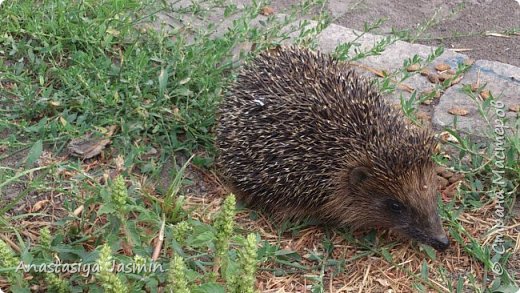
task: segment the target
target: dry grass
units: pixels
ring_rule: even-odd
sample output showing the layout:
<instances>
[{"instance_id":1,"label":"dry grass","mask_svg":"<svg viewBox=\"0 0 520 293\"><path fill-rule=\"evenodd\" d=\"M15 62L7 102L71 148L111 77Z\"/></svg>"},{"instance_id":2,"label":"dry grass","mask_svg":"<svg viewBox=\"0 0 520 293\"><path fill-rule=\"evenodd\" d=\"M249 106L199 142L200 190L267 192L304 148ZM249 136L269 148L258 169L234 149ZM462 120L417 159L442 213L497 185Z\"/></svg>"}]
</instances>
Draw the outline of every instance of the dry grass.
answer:
<instances>
[{"instance_id":1,"label":"dry grass","mask_svg":"<svg viewBox=\"0 0 520 293\"><path fill-rule=\"evenodd\" d=\"M444 252L436 254L435 259L431 259L420 245L388 231L377 231L376 244L369 248L361 239L370 231L359 231L354 233L355 241L349 240L344 231L315 226L308 226L294 233L280 233L280 225L272 222L264 215L255 213L256 219L250 216L251 211L244 209L237 216L236 221L240 230L257 232L263 240L284 250L293 252L302 257L298 264L307 269L299 269L278 263L272 260L260 263L260 271L257 277L257 288L262 292L311 292L313 281L308 278L320 274L321 264L312 258L312 254L326 255L325 259L343 261L339 267L326 266L323 273L323 285L325 292L418 292L414 285L420 283L426 287L428 292L453 292L458 281L462 278L465 289L476 285L483 286L485 278L490 278L492 273L485 270L483 264L474 258L467 250L470 241L464 236L464 243L458 243L452 240L450 248ZM495 208L494 204L489 204L477 210L461 213L458 219L464 229L481 245L490 245L498 234L505 238L514 240L517 245L511 253L516 256L520 251L520 219L515 218L502 230L491 231L495 222L493 216ZM189 207L196 207L195 214L205 221L210 221L211 215L220 207L221 198L218 194L225 195L225 190L220 187L209 197L188 197ZM519 261L513 257L509 262L509 271L515 273L514 279L520 279ZM392 256L392 262L387 261L381 253L381 249L386 247ZM421 278L421 266L425 261L428 268L428 275L426 279ZM324 239L328 239L334 248L328 255L324 246ZM475 276L476 280L470 280L469 276Z\"/></svg>"}]
</instances>

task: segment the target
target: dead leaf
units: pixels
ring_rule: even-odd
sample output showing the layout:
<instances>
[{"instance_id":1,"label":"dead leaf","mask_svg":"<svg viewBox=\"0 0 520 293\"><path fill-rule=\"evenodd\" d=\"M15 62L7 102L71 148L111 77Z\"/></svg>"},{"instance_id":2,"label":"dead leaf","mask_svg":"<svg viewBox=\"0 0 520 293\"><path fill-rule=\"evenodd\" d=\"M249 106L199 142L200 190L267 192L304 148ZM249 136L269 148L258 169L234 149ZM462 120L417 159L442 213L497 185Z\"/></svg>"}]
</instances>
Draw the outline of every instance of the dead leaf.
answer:
<instances>
[{"instance_id":1,"label":"dead leaf","mask_svg":"<svg viewBox=\"0 0 520 293\"><path fill-rule=\"evenodd\" d=\"M133 245L131 244L130 240L126 240L128 241L122 241L121 243L121 247L123 251L123 254L128 256L132 256L133 255L133 251L132 249ZM126 239L131 239L129 238L128 238Z\"/></svg>"},{"instance_id":2,"label":"dead leaf","mask_svg":"<svg viewBox=\"0 0 520 293\"><path fill-rule=\"evenodd\" d=\"M431 73L430 69L426 68L423 68L420 72L421 75L423 76L427 76Z\"/></svg>"},{"instance_id":3,"label":"dead leaf","mask_svg":"<svg viewBox=\"0 0 520 293\"><path fill-rule=\"evenodd\" d=\"M445 178L441 176L437 176L437 181L439 189L444 189L449 183L449 181Z\"/></svg>"},{"instance_id":4,"label":"dead leaf","mask_svg":"<svg viewBox=\"0 0 520 293\"><path fill-rule=\"evenodd\" d=\"M447 142L458 143L458 142L457 138L450 133L446 131L440 133L439 137L442 142Z\"/></svg>"},{"instance_id":5,"label":"dead leaf","mask_svg":"<svg viewBox=\"0 0 520 293\"><path fill-rule=\"evenodd\" d=\"M113 125L106 128L98 128L99 131L105 135L101 137L97 137L93 138L91 133L86 134L83 138L77 138L72 140L68 145L68 149L71 155L84 159L88 159L96 156L100 154L103 149L111 142L110 138L114 133L117 127L118 126Z\"/></svg>"},{"instance_id":6,"label":"dead leaf","mask_svg":"<svg viewBox=\"0 0 520 293\"><path fill-rule=\"evenodd\" d=\"M480 93L480 97L484 100L485 100L489 99L490 95L491 95L489 90L485 89L487 90L482 90Z\"/></svg>"},{"instance_id":7,"label":"dead leaf","mask_svg":"<svg viewBox=\"0 0 520 293\"><path fill-rule=\"evenodd\" d=\"M274 9L272 7L268 6L263 6L265 7L261 8L260 14L264 16L268 16L273 14L274 13Z\"/></svg>"},{"instance_id":8,"label":"dead leaf","mask_svg":"<svg viewBox=\"0 0 520 293\"><path fill-rule=\"evenodd\" d=\"M421 97L430 96L432 96L434 98L440 98L441 94L441 91L433 88L432 89L426 90L422 92L421 93Z\"/></svg>"},{"instance_id":9,"label":"dead leaf","mask_svg":"<svg viewBox=\"0 0 520 293\"><path fill-rule=\"evenodd\" d=\"M463 179L464 179L464 174L458 173L456 174L455 174L449 178L449 183L451 183L451 184L459 181Z\"/></svg>"},{"instance_id":10,"label":"dead leaf","mask_svg":"<svg viewBox=\"0 0 520 293\"><path fill-rule=\"evenodd\" d=\"M117 30L113 28L109 27L106 31L106 33L117 37L118 36L120 35L120 31Z\"/></svg>"},{"instance_id":11,"label":"dead leaf","mask_svg":"<svg viewBox=\"0 0 520 293\"><path fill-rule=\"evenodd\" d=\"M156 150L154 147L151 147L145 154L144 152L144 156L153 156L157 154L158 154L157 148Z\"/></svg>"},{"instance_id":12,"label":"dead leaf","mask_svg":"<svg viewBox=\"0 0 520 293\"><path fill-rule=\"evenodd\" d=\"M463 63L464 65L469 66L473 65L475 61L474 59L470 58L466 59L465 59Z\"/></svg>"},{"instance_id":13,"label":"dead leaf","mask_svg":"<svg viewBox=\"0 0 520 293\"><path fill-rule=\"evenodd\" d=\"M450 109L449 108L448 113L449 113L456 116L465 116L470 113L469 112L469 111L463 108L459 107L454 107Z\"/></svg>"},{"instance_id":14,"label":"dead leaf","mask_svg":"<svg viewBox=\"0 0 520 293\"><path fill-rule=\"evenodd\" d=\"M520 104L514 104L516 105L512 105L509 107L509 111L515 112L519 112L520 110Z\"/></svg>"},{"instance_id":15,"label":"dead leaf","mask_svg":"<svg viewBox=\"0 0 520 293\"><path fill-rule=\"evenodd\" d=\"M116 171L119 172L120 172L125 169L124 164L124 159L122 155L118 155L114 160L114 162L116 167Z\"/></svg>"},{"instance_id":16,"label":"dead leaf","mask_svg":"<svg viewBox=\"0 0 520 293\"><path fill-rule=\"evenodd\" d=\"M84 205L81 205L73 211L73 213L75 216L79 216L83 210L84 209Z\"/></svg>"},{"instance_id":17,"label":"dead leaf","mask_svg":"<svg viewBox=\"0 0 520 293\"><path fill-rule=\"evenodd\" d=\"M441 81L443 81L454 78L454 75L449 74L446 72L442 73L441 72L438 76L438 79Z\"/></svg>"},{"instance_id":18,"label":"dead leaf","mask_svg":"<svg viewBox=\"0 0 520 293\"><path fill-rule=\"evenodd\" d=\"M409 65L406 69L408 72L414 72L420 69L420 65L416 63L414 64Z\"/></svg>"},{"instance_id":19,"label":"dead leaf","mask_svg":"<svg viewBox=\"0 0 520 293\"><path fill-rule=\"evenodd\" d=\"M106 135L104 136L111 137L113 135L117 127L116 125L112 125L105 129L107 130L103 129L102 133Z\"/></svg>"},{"instance_id":20,"label":"dead leaf","mask_svg":"<svg viewBox=\"0 0 520 293\"><path fill-rule=\"evenodd\" d=\"M456 195L457 191L458 184L449 184L444 190L441 195L444 201L448 201L448 200L453 198Z\"/></svg>"},{"instance_id":21,"label":"dead leaf","mask_svg":"<svg viewBox=\"0 0 520 293\"><path fill-rule=\"evenodd\" d=\"M91 138L91 134L88 134L85 138L81 139L74 139L69 143L68 148L71 155L84 159L88 159L96 156L100 154L103 149L111 142L110 139L102 138Z\"/></svg>"},{"instance_id":22,"label":"dead leaf","mask_svg":"<svg viewBox=\"0 0 520 293\"><path fill-rule=\"evenodd\" d=\"M440 63L435 65L435 69L438 71L445 71L451 69L451 66L445 63Z\"/></svg>"},{"instance_id":23,"label":"dead leaf","mask_svg":"<svg viewBox=\"0 0 520 293\"><path fill-rule=\"evenodd\" d=\"M440 176L444 177L444 178L448 179L454 175L454 173L447 169L446 169L442 172L441 172Z\"/></svg>"},{"instance_id":24,"label":"dead leaf","mask_svg":"<svg viewBox=\"0 0 520 293\"><path fill-rule=\"evenodd\" d=\"M41 210L49 201L50 200L42 200L37 202L32 206L31 211L32 212L36 212Z\"/></svg>"},{"instance_id":25,"label":"dead leaf","mask_svg":"<svg viewBox=\"0 0 520 293\"><path fill-rule=\"evenodd\" d=\"M385 287L391 286L390 285L389 283L388 280L380 278L376 278L378 279L375 279L379 284Z\"/></svg>"},{"instance_id":26,"label":"dead leaf","mask_svg":"<svg viewBox=\"0 0 520 293\"><path fill-rule=\"evenodd\" d=\"M432 83L439 83L439 79L437 75L438 74L433 73L429 73L431 74L428 74L428 80Z\"/></svg>"},{"instance_id":27,"label":"dead leaf","mask_svg":"<svg viewBox=\"0 0 520 293\"><path fill-rule=\"evenodd\" d=\"M431 116L427 113L423 111L419 111L416 113L416 117L420 120L425 121L429 121L431 118Z\"/></svg>"},{"instance_id":28,"label":"dead leaf","mask_svg":"<svg viewBox=\"0 0 520 293\"><path fill-rule=\"evenodd\" d=\"M446 170L446 167L440 165L435 167L435 172L439 175Z\"/></svg>"}]
</instances>

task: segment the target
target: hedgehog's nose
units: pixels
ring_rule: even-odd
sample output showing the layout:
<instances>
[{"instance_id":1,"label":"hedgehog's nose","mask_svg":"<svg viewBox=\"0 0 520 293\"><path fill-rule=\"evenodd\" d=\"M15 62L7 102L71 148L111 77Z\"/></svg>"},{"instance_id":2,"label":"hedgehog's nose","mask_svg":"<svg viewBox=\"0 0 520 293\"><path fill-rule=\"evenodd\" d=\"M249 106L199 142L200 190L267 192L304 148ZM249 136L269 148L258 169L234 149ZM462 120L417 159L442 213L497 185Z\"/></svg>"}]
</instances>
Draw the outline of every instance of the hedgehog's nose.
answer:
<instances>
[{"instance_id":1,"label":"hedgehog's nose","mask_svg":"<svg viewBox=\"0 0 520 293\"><path fill-rule=\"evenodd\" d=\"M442 251L446 250L449 246L449 240L445 234L438 236L433 239L432 247L438 251Z\"/></svg>"}]
</instances>

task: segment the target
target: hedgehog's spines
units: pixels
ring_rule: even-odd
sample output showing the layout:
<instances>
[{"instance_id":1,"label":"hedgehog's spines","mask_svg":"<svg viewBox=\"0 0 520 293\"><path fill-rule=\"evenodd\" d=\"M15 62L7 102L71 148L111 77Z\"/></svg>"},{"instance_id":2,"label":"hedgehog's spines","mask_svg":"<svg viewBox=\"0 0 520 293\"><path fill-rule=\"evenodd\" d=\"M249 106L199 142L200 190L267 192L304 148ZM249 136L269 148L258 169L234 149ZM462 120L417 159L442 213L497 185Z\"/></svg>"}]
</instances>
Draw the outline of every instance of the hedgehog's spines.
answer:
<instances>
[{"instance_id":1,"label":"hedgehog's spines","mask_svg":"<svg viewBox=\"0 0 520 293\"><path fill-rule=\"evenodd\" d=\"M431 159L434 142L431 132L413 125L399 112L383 100L372 84L329 56L296 47L283 47L262 53L243 67L220 107L217 128L218 167L230 186L246 203L269 210L283 217L316 217L326 221L338 221L356 226L359 221L369 221L366 214L354 212L359 208L369 209L373 207L354 207L363 204L362 191L348 184L349 172L358 167L365 167L370 170L371 181L366 182L366 188L372 188L376 191L416 205L427 213L432 213L432 192L413 192L415 198L407 198L414 188L421 188L430 177L434 168Z\"/></svg>"}]
</instances>

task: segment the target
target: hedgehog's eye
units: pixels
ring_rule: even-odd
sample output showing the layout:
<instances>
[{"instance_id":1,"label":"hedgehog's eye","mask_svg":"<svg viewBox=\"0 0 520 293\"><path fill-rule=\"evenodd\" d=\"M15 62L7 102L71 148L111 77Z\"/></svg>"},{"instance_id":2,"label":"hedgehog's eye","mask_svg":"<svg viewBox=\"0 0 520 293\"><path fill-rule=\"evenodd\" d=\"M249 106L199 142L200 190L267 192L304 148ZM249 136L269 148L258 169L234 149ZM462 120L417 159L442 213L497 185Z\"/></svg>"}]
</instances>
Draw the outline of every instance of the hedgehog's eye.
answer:
<instances>
[{"instance_id":1,"label":"hedgehog's eye","mask_svg":"<svg viewBox=\"0 0 520 293\"><path fill-rule=\"evenodd\" d=\"M387 203L391 211L395 213L401 213L403 211L404 207L400 202L393 200L389 200L388 203Z\"/></svg>"}]
</instances>

